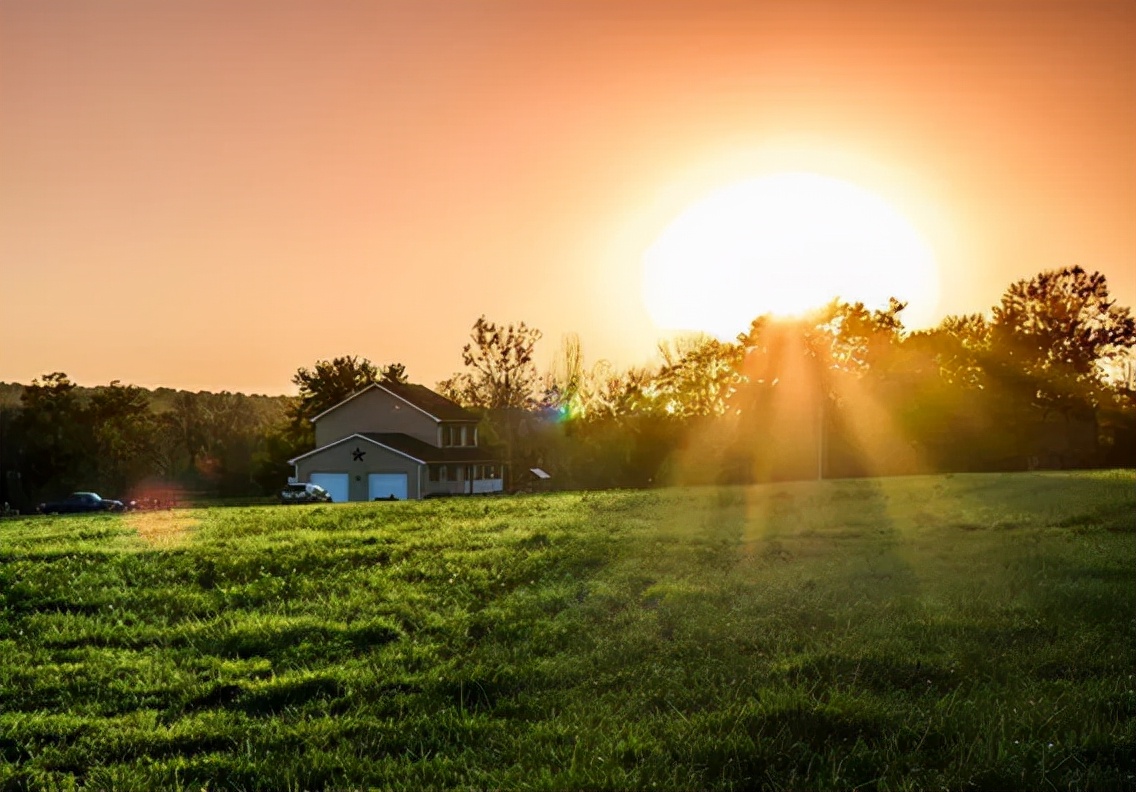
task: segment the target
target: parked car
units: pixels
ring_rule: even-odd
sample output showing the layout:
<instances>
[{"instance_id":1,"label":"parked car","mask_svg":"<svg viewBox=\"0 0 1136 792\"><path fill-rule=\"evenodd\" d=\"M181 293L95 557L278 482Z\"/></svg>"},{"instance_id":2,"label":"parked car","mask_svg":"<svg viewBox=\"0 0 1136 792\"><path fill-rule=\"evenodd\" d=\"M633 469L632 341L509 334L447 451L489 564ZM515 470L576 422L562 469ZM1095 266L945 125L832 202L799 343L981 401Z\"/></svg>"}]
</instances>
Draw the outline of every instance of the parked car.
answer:
<instances>
[{"instance_id":1,"label":"parked car","mask_svg":"<svg viewBox=\"0 0 1136 792\"><path fill-rule=\"evenodd\" d=\"M92 492L74 492L62 500L42 503L37 510L45 514L91 513L92 512L121 512L125 510L125 505L120 501L112 499L105 499Z\"/></svg>"},{"instance_id":2,"label":"parked car","mask_svg":"<svg viewBox=\"0 0 1136 792\"><path fill-rule=\"evenodd\" d=\"M318 485L309 483L296 483L288 485L280 494L280 501L284 504L317 503L332 502L332 497L325 489Z\"/></svg>"}]
</instances>

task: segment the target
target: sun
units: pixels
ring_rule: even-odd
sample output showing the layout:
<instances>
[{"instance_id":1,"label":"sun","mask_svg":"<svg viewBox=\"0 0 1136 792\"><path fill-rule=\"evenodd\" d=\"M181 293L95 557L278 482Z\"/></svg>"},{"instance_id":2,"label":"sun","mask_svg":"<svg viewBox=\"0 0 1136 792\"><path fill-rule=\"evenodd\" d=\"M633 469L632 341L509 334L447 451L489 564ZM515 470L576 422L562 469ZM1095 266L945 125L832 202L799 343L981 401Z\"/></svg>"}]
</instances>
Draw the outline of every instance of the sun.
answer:
<instances>
[{"instance_id":1,"label":"sun","mask_svg":"<svg viewBox=\"0 0 1136 792\"><path fill-rule=\"evenodd\" d=\"M644 253L643 297L651 318L659 329L701 331L729 341L748 328L752 319L763 314L796 315L822 305L837 297L874 307L884 305L891 295L909 303L905 323L929 319L938 297L938 268L931 248L910 222L880 197L851 183L813 173L791 172L742 181L717 190L684 210Z\"/></svg>"}]
</instances>

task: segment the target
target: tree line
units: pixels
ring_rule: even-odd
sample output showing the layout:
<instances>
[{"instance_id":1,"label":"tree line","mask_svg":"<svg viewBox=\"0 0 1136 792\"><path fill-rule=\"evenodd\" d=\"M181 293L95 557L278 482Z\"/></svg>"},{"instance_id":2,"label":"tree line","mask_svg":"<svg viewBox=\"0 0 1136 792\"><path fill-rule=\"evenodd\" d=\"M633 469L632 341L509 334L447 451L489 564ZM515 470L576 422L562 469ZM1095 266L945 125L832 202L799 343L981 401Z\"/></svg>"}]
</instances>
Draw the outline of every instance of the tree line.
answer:
<instances>
[{"instance_id":1,"label":"tree line","mask_svg":"<svg viewBox=\"0 0 1136 792\"><path fill-rule=\"evenodd\" d=\"M482 416L482 438L503 448L512 487L524 487L530 467L547 469L558 487L573 488L629 487L931 472L1136 465L1136 329L1130 310L1112 300L1104 275L1074 267L1043 272L1010 285L990 312L948 317L931 330L909 331L903 326L904 303L894 299L880 310L837 300L805 317L789 320L760 315L732 342L694 335L661 344L657 364L618 370L602 360L589 365L577 337L563 338L549 371L539 372L534 358L542 333L524 323L500 324L479 317L462 352L463 368L434 389ZM298 396L273 398L227 393L152 392L116 381L96 389L78 389L63 372L47 374L21 389L18 401L0 399L0 498L24 510L43 498L80 487L125 497L160 488L212 498L271 496L292 472L286 460L314 447L311 418L373 381L407 382L407 367L397 362L380 366L358 356L343 356L298 369L293 378Z\"/></svg>"}]
</instances>

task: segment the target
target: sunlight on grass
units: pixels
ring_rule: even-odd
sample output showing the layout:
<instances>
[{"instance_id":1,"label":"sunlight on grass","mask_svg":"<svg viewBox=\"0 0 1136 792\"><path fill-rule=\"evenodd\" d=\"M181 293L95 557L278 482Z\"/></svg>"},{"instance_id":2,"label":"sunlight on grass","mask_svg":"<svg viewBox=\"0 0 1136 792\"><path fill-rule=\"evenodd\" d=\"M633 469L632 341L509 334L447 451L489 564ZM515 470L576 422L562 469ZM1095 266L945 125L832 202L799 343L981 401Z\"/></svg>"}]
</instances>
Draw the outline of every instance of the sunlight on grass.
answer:
<instances>
[{"instance_id":1,"label":"sunlight on grass","mask_svg":"<svg viewBox=\"0 0 1136 792\"><path fill-rule=\"evenodd\" d=\"M138 534L148 544L157 548L167 548L180 546L188 541L190 533L202 522L198 514L179 510L167 510L165 511L144 511L128 513L122 516L123 522Z\"/></svg>"},{"instance_id":2,"label":"sunlight on grass","mask_svg":"<svg viewBox=\"0 0 1136 792\"><path fill-rule=\"evenodd\" d=\"M935 476L316 507L210 509L159 519L138 529L119 517L19 519L0 523L0 788L349 789L365 788L624 789L1074 788L1127 790L1136 781L1135 590L1136 479L1131 472Z\"/></svg>"}]
</instances>

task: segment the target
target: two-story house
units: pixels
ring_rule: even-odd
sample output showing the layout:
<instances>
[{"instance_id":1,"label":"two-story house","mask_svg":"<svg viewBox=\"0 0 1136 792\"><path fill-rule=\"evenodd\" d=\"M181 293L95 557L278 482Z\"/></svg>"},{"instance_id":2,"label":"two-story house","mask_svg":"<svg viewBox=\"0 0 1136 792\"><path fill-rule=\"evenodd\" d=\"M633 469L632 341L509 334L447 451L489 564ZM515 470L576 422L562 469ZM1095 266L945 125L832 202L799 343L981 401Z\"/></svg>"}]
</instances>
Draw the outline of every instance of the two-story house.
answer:
<instances>
[{"instance_id":1,"label":"two-story house","mask_svg":"<svg viewBox=\"0 0 1136 792\"><path fill-rule=\"evenodd\" d=\"M384 499L419 499L432 495L452 495L500 492L504 481L500 453L480 445L477 416L422 385L383 382L366 387L313 419L316 448L289 461L295 468L295 481L315 483L325 488L336 502Z\"/></svg>"}]
</instances>

